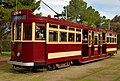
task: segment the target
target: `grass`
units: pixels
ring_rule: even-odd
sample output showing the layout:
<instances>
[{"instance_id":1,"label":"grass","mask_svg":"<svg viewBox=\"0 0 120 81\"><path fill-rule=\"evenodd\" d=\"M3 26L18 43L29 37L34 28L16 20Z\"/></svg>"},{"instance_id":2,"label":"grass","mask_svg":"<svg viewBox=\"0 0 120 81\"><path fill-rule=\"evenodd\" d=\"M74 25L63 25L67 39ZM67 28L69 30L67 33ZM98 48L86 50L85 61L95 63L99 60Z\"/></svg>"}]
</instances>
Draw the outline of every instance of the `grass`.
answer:
<instances>
[{"instance_id":1,"label":"grass","mask_svg":"<svg viewBox=\"0 0 120 81\"><path fill-rule=\"evenodd\" d=\"M44 81L44 78L41 76L40 76L36 73L22 72L17 71L12 68L12 66L5 63L5 65L4 66L0 66L0 81Z\"/></svg>"},{"instance_id":2,"label":"grass","mask_svg":"<svg viewBox=\"0 0 120 81\"><path fill-rule=\"evenodd\" d=\"M2 52L2 54L0 55L4 56L8 56L8 58L11 54L11 52Z\"/></svg>"},{"instance_id":3,"label":"grass","mask_svg":"<svg viewBox=\"0 0 120 81\"><path fill-rule=\"evenodd\" d=\"M105 60L108 62L106 62L106 66L98 68L95 69L95 68L91 70L91 73L83 77L80 77L79 79L79 77L74 80L75 81L120 81L120 54L119 57L115 57L117 56L114 57L114 56L110 58Z\"/></svg>"},{"instance_id":4,"label":"grass","mask_svg":"<svg viewBox=\"0 0 120 81\"><path fill-rule=\"evenodd\" d=\"M70 68L66 68L53 71L49 71L43 72L32 73L26 72L27 73L21 72L20 72L13 70L11 65L10 65L5 62L0 62L0 81L120 81L120 50L116 56L114 56L110 57L110 58L95 62L82 65L78 66L71 66ZM3 52L4 55L8 55L11 53L9 52ZM77 68L77 72L76 70ZM83 74L82 72L83 70ZM75 77L76 76L78 77Z\"/></svg>"}]
</instances>

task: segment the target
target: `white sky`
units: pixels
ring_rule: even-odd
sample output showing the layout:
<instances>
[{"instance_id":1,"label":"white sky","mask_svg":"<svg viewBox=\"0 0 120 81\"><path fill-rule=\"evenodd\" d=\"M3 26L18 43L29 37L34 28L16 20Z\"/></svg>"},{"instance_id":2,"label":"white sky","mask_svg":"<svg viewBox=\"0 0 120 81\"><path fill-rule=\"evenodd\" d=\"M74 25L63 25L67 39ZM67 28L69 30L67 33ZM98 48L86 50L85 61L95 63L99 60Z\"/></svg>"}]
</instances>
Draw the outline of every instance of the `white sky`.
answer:
<instances>
[{"instance_id":1,"label":"white sky","mask_svg":"<svg viewBox=\"0 0 120 81\"><path fill-rule=\"evenodd\" d=\"M66 5L68 5L70 0L42 0L53 9L58 13L61 13L63 11L63 7ZM42 16L52 15L50 16L54 17L52 16L57 15L55 13L46 6L41 2L40 6L41 4L40 8L41 7L40 11L36 11L37 13L42 12ZM40 0L36 0L38 1Z\"/></svg>"},{"instance_id":2,"label":"white sky","mask_svg":"<svg viewBox=\"0 0 120 81\"><path fill-rule=\"evenodd\" d=\"M87 2L87 3L89 7L91 5L95 10L100 11L98 12L102 15L100 16L105 16L110 19L111 19L116 15L120 15L120 0L85 0L83 1ZM63 7L68 4L70 0L42 0L57 12L60 13L63 11ZM42 12L42 14L43 16L52 15L53 18L53 14L54 15L56 14L52 11L42 3L41 2L41 7L40 11L35 11L38 12ZM38 1L40 0L36 0Z\"/></svg>"},{"instance_id":3,"label":"white sky","mask_svg":"<svg viewBox=\"0 0 120 81\"><path fill-rule=\"evenodd\" d=\"M84 1L88 3L88 5L90 5L95 9L98 11L100 11L98 12L102 15L100 16L105 16L110 19L111 19L116 15L120 15L120 0L86 0Z\"/></svg>"}]
</instances>

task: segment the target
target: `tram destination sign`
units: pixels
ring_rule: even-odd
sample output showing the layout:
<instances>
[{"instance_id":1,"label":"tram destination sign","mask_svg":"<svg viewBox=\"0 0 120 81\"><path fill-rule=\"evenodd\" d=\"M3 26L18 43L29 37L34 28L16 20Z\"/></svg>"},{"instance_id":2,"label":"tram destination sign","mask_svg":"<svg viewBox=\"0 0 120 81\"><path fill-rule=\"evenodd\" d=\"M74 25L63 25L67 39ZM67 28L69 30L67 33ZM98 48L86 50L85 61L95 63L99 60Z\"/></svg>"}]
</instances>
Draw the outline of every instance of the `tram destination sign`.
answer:
<instances>
[{"instance_id":1,"label":"tram destination sign","mask_svg":"<svg viewBox=\"0 0 120 81\"><path fill-rule=\"evenodd\" d=\"M13 12L12 15L12 20L25 20L26 19L26 15L22 14L22 12L20 11L15 11L17 12Z\"/></svg>"}]
</instances>

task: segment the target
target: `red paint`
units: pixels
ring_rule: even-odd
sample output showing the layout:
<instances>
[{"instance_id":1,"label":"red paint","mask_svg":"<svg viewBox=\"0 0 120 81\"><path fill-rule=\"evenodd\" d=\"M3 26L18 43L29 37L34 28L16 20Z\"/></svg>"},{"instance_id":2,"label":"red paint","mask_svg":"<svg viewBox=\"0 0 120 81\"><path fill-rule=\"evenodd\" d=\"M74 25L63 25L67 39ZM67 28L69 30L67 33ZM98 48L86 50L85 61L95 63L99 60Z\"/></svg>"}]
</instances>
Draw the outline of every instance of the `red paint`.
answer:
<instances>
[{"instance_id":1,"label":"red paint","mask_svg":"<svg viewBox=\"0 0 120 81\"><path fill-rule=\"evenodd\" d=\"M21 61L28 62L32 62L33 60L33 43L29 42L23 42L22 45L22 54L21 59L22 57Z\"/></svg>"},{"instance_id":2,"label":"red paint","mask_svg":"<svg viewBox=\"0 0 120 81\"><path fill-rule=\"evenodd\" d=\"M45 52L46 51L45 48L46 50L45 43L46 42L34 42L33 45L33 56L34 62L38 62L42 63L40 62L45 63L45 55L46 57Z\"/></svg>"},{"instance_id":3,"label":"red paint","mask_svg":"<svg viewBox=\"0 0 120 81\"><path fill-rule=\"evenodd\" d=\"M107 48L116 48L117 46L117 44L106 44Z\"/></svg>"},{"instance_id":4,"label":"red paint","mask_svg":"<svg viewBox=\"0 0 120 81\"><path fill-rule=\"evenodd\" d=\"M62 52L73 51L77 51L82 49L82 45L80 44L47 44L46 47L46 53L51 53L58 52Z\"/></svg>"}]
</instances>

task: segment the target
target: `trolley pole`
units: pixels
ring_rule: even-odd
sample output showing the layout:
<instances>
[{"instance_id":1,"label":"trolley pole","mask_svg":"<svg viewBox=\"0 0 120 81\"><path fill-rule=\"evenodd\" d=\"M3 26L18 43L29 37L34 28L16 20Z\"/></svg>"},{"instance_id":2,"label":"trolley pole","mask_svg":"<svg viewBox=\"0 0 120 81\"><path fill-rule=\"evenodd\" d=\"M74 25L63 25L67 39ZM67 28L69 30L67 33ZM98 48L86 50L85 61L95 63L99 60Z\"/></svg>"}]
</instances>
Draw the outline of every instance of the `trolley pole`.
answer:
<instances>
[{"instance_id":1,"label":"trolley pole","mask_svg":"<svg viewBox=\"0 0 120 81\"><path fill-rule=\"evenodd\" d=\"M17 0L16 1L16 12L17 10Z\"/></svg>"},{"instance_id":2,"label":"trolley pole","mask_svg":"<svg viewBox=\"0 0 120 81\"><path fill-rule=\"evenodd\" d=\"M67 19L67 5L66 5L65 10L66 8L66 21ZM66 4L67 4L67 1L68 0L66 0Z\"/></svg>"}]
</instances>

